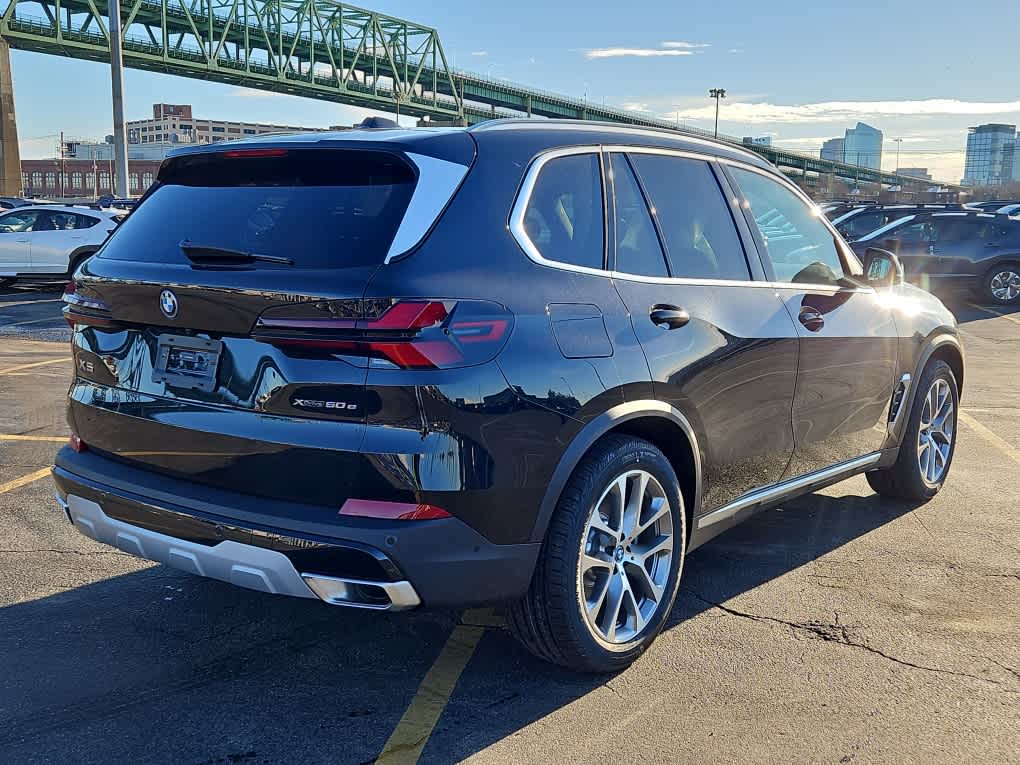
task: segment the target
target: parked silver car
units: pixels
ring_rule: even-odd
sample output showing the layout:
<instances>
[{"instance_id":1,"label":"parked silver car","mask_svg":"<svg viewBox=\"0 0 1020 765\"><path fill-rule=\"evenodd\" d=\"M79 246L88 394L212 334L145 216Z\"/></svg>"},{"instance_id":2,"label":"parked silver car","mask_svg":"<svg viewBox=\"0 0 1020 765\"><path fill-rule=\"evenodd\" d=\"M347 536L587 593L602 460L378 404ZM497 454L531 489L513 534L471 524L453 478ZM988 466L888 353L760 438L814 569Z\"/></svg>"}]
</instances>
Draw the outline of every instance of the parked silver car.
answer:
<instances>
[{"instance_id":1,"label":"parked silver car","mask_svg":"<svg viewBox=\"0 0 1020 765\"><path fill-rule=\"evenodd\" d=\"M126 214L118 210L100 210L84 207L46 205L21 207L0 214L0 283L9 284L20 277L63 276L73 273L79 264L98 250Z\"/></svg>"}]
</instances>

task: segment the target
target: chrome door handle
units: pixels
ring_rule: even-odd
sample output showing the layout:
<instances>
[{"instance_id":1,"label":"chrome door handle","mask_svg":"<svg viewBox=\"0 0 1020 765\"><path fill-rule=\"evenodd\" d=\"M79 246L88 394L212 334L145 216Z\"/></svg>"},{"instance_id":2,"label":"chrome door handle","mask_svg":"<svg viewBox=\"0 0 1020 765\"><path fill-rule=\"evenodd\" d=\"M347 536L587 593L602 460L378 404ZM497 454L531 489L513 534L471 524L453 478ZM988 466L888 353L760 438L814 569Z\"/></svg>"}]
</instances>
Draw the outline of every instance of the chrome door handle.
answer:
<instances>
[{"instance_id":1,"label":"chrome door handle","mask_svg":"<svg viewBox=\"0 0 1020 765\"><path fill-rule=\"evenodd\" d=\"M685 309L670 305L657 305L652 308L649 315L652 322L658 326L667 329L674 329L682 327L689 323L691 318L689 313Z\"/></svg>"},{"instance_id":2,"label":"chrome door handle","mask_svg":"<svg viewBox=\"0 0 1020 765\"><path fill-rule=\"evenodd\" d=\"M821 312L809 306L804 306L799 313L799 320L805 328L812 332L816 332L822 329L824 325L824 318Z\"/></svg>"}]
</instances>

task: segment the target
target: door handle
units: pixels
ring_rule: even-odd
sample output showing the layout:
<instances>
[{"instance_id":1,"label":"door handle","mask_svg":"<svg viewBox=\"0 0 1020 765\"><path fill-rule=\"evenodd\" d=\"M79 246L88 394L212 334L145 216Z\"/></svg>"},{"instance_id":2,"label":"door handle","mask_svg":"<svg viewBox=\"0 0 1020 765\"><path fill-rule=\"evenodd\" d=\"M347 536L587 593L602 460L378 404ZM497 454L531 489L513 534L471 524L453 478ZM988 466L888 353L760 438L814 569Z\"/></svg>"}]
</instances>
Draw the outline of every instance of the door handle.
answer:
<instances>
[{"instance_id":1,"label":"door handle","mask_svg":"<svg viewBox=\"0 0 1020 765\"><path fill-rule=\"evenodd\" d=\"M670 305L657 305L652 308L649 315L652 322L658 326L668 329L674 329L682 327L689 323L691 318L689 313L685 309Z\"/></svg>"},{"instance_id":2,"label":"door handle","mask_svg":"<svg viewBox=\"0 0 1020 765\"><path fill-rule=\"evenodd\" d=\"M822 329L824 325L824 318L820 311L808 306L804 306L799 313L799 320L809 331L816 332Z\"/></svg>"}]
</instances>

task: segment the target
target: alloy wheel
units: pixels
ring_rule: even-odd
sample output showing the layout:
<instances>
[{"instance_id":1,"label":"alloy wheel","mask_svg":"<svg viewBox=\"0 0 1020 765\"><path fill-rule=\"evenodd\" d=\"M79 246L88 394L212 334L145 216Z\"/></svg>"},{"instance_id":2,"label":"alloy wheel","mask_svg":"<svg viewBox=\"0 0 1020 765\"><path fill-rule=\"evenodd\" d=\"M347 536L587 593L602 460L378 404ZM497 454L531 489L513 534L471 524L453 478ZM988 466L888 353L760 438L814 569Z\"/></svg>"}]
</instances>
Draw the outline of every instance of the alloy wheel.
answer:
<instances>
[{"instance_id":1,"label":"alloy wheel","mask_svg":"<svg viewBox=\"0 0 1020 765\"><path fill-rule=\"evenodd\" d=\"M954 402L950 387L947 381L941 378L936 380L929 389L922 407L918 437L918 462L922 479L929 485L936 485L945 474L952 448L955 431Z\"/></svg>"},{"instance_id":2,"label":"alloy wheel","mask_svg":"<svg viewBox=\"0 0 1020 765\"><path fill-rule=\"evenodd\" d=\"M596 639L609 644L625 644L635 639L653 618L666 593L676 546L673 518L669 502L659 481L645 470L631 470L615 478L592 507L582 539L578 572L578 595L587 626Z\"/></svg>"},{"instance_id":3,"label":"alloy wheel","mask_svg":"<svg viewBox=\"0 0 1020 765\"><path fill-rule=\"evenodd\" d=\"M1005 269L995 273L991 278L989 284L990 291L995 299L1001 302L1008 302L1016 299L1020 294L1020 273L1012 269Z\"/></svg>"}]
</instances>

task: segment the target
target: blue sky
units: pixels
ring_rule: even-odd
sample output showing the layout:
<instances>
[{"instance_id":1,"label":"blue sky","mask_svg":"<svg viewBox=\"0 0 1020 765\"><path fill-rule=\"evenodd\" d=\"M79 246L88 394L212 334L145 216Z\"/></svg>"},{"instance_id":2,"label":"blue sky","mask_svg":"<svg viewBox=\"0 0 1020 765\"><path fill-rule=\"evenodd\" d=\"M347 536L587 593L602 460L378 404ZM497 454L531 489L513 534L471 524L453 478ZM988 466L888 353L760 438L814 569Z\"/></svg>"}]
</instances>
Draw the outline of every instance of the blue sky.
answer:
<instances>
[{"instance_id":1,"label":"blue sky","mask_svg":"<svg viewBox=\"0 0 1020 765\"><path fill-rule=\"evenodd\" d=\"M709 87L725 87L729 95L722 107L721 131L734 135L772 135L778 146L816 152L821 142L861 119L885 131L885 167L896 166L894 137L902 137L900 166L928 166L944 181L961 178L966 127L984 122L1020 123L1020 53L1016 46L1020 3L991 1L969 5L946 1L874 0L838 3L731 0L725 4L648 0L637 3L518 1L513 3L413 2L409 0L371 0L361 5L438 28L448 57L456 66L600 102L711 128L713 107L706 94ZM12 50L20 138L24 157L53 156L60 130L74 137L93 138L112 132L108 69L104 65ZM125 81L128 119L147 116L153 102L192 103L198 116L321 126L356 122L366 112L348 107L128 69Z\"/></svg>"}]
</instances>

